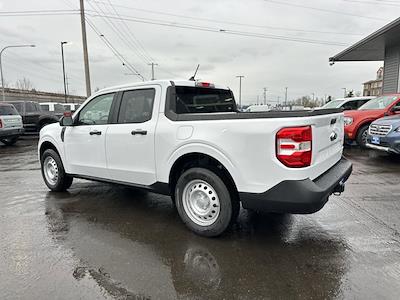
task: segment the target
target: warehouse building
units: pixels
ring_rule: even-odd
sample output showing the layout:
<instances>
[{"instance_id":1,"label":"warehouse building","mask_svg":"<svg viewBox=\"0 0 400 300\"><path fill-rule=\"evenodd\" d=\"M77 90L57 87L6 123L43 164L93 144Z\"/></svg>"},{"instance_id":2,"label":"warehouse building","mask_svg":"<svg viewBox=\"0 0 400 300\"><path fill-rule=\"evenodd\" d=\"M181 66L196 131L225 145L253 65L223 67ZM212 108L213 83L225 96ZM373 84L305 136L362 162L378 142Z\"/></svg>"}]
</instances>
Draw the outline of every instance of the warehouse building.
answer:
<instances>
[{"instance_id":1,"label":"warehouse building","mask_svg":"<svg viewBox=\"0 0 400 300\"><path fill-rule=\"evenodd\" d=\"M349 61L384 61L383 79L382 94L400 93L400 17L382 28L329 59L330 63Z\"/></svg>"}]
</instances>

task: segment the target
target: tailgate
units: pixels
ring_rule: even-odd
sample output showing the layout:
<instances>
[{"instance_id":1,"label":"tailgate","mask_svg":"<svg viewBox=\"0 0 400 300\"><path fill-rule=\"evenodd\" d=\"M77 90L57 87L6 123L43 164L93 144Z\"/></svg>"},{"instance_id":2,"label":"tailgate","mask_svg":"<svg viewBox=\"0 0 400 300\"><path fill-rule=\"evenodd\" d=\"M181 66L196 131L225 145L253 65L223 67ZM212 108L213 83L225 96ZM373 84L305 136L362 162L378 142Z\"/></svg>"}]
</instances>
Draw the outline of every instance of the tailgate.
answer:
<instances>
[{"instance_id":1,"label":"tailgate","mask_svg":"<svg viewBox=\"0 0 400 300\"><path fill-rule=\"evenodd\" d=\"M0 116L0 118L2 122L2 126L4 129L21 128L22 126L22 120L21 116L17 115L2 115L4 116Z\"/></svg>"},{"instance_id":2,"label":"tailgate","mask_svg":"<svg viewBox=\"0 0 400 300\"><path fill-rule=\"evenodd\" d=\"M332 165L338 161L341 157L343 148L344 132L343 113L338 113L334 114L330 114L312 117L313 135L313 153L312 166L322 165L326 165L326 162L333 162Z\"/></svg>"}]
</instances>

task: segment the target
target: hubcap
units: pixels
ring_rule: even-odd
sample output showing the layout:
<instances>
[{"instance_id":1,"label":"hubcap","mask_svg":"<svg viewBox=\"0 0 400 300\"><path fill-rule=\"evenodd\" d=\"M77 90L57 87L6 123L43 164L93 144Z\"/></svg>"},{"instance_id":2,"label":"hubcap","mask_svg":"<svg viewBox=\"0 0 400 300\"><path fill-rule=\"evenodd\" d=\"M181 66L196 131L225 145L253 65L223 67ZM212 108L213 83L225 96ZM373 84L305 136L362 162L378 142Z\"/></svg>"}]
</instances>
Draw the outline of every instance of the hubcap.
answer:
<instances>
[{"instance_id":1,"label":"hubcap","mask_svg":"<svg viewBox=\"0 0 400 300\"><path fill-rule=\"evenodd\" d=\"M218 217L220 212L220 203L219 198L217 194L212 186L206 182L202 180L193 180L188 183L185 187L183 191L183 207L186 213L191 220L198 225L203 226L208 226L214 223Z\"/></svg>"},{"instance_id":2,"label":"hubcap","mask_svg":"<svg viewBox=\"0 0 400 300\"><path fill-rule=\"evenodd\" d=\"M48 156L44 161L43 166L43 171L46 180L49 184L54 185L57 183L58 179L58 167L56 162L52 157Z\"/></svg>"}]
</instances>

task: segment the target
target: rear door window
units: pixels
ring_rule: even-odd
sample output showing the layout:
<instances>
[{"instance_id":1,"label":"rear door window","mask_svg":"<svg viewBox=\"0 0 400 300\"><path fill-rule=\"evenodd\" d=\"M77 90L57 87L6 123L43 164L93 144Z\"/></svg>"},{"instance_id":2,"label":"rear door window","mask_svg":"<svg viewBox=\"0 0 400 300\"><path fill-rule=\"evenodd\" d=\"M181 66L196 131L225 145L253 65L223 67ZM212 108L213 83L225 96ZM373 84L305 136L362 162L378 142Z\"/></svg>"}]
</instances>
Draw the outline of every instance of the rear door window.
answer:
<instances>
[{"instance_id":1,"label":"rear door window","mask_svg":"<svg viewBox=\"0 0 400 300\"><path fill-rule=\"evenodd\" d=\"M45 104L42 104L40 105L43 111L49 111L49 105Z\"/></svg>"},{"instance_id":2,"label":"rear door window","mask_svg":"<svg viewBox=\"0 0 400 300\"><path fill-rule=\"evenodd\" d=\"M118 123L142 123L150 120L152 116L152 112L153 108L155 93L155 89L138 89L140 90L125 91L123 94L119 114L118 119Z\"/></svg>"},{"instance_id":3,"label":"rear door window","mask_svg":"<svg viewBox=\"0 0 400 300\"><path fill-rule=\"evenodd\" d=\"M190 87L182 86L176 86L175 112L178 114L193 113L204 113L227 112L236 112L236 106L232 92L230 90L209 88Z\"/></svg>"}]
</instances>

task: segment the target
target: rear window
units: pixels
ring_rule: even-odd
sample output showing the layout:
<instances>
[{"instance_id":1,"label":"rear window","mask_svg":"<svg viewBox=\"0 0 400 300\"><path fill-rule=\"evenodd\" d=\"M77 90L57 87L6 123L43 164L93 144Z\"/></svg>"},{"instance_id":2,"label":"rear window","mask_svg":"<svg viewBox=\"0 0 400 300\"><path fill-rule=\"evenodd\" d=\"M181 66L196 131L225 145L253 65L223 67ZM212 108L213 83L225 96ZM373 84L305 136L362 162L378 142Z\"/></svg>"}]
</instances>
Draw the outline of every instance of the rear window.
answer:
<instances>
[{"instance_id":1,"label":"rear window","mask_svg":"<svg viewBox=\"0 0 400 300\"><path fill-rule=\"evenodd\" d=\"M55 104L54 106L55 112L64 112L65 109L63 105L61 104Z\"/></svg>"},{"instance_id":2,"label":"rear window","mask_svg":"<svg viewBox=\"0 0 400 300\"><path fill-rule=\"evenodd\" d=\"M16 109L15 110L14 106L10 105L0 105L0 115L18 115L18 113Z\"/></svg>"},{"instance_id":3,"label":"rear window","mask_svg":"<svg viewBox=\"0 0 400 300\"><path fill-rule=\"evenodd\" d=\"M176 104L175 111L177 114L196 113L204 113L227 112L232 112L236 111L236 106L232 92L230 90L207 88L190 87L180 86L176 86Z\"/></svg>"},{"instance_id":4,"label":"rear window","mask_svg":"<svg viewBox=\"0 0 400 300\"><path fill-rule=\"evenodd\" d=\"M40 104L41 107L43 111L49 111L49 105L45 104Z\"/></svg>"}]
</instances>

